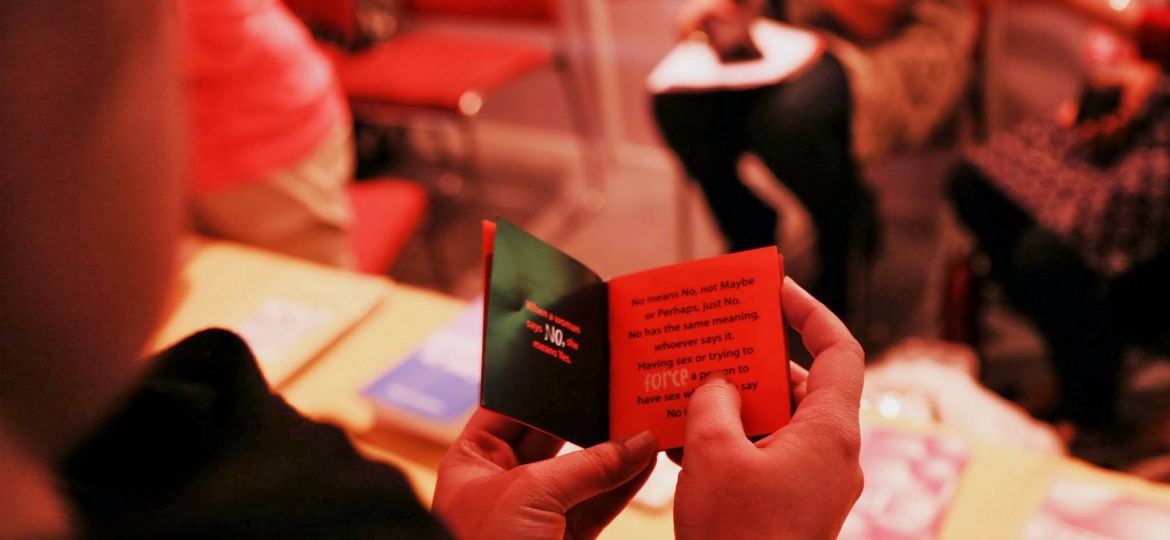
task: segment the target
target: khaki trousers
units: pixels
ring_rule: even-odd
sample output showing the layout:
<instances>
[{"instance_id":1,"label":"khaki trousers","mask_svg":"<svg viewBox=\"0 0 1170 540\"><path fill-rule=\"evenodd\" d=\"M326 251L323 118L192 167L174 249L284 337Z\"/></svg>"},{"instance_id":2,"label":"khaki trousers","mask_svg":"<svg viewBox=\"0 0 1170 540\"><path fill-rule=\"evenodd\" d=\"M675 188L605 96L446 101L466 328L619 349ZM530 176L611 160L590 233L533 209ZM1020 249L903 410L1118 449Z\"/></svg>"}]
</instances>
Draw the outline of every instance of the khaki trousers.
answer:
<instances>
[{"instance_id":1,"label":"khaki trousers","mask_svg":"<svg viewBox=\"0 0 1170 540\"><path fill-rule=\"evenodd\" d=\"M352 131L346 123L335 127L322 143L304 160L288 168L274 172L262 180L236 187L195 196L191 206L194 227L199 233L241 242L294 256L344 268L354 267L354 259L347 238L353 217L346 189L354 170Z\"/></svg>"}]
</instances>

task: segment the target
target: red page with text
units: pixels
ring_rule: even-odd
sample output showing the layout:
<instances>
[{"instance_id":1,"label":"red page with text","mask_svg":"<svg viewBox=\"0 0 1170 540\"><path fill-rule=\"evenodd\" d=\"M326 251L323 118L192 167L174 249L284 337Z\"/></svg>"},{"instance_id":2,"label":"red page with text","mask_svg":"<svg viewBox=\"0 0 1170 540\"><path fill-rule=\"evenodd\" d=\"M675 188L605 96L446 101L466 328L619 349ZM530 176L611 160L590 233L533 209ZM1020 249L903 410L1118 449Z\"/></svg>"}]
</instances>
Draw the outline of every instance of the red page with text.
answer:
<instances>
[{"instance_id":1,"label":"red page with text","mask_svg":"<svg viewBox=\"0 0 1170 540\"><path fill-rule=\"evenodd\" d=\"M782 260L775 246L674 265L615 278L609 281L610 397L610 437L615 438L649 429L657 434L661 448L679 447L683 444L686 404L691 394L711 372L720 372L741 391L743 423L748 436L770 434L786 424L790 417L789 371L779 293L783 276Z\"/></svg>"}]
</instances>

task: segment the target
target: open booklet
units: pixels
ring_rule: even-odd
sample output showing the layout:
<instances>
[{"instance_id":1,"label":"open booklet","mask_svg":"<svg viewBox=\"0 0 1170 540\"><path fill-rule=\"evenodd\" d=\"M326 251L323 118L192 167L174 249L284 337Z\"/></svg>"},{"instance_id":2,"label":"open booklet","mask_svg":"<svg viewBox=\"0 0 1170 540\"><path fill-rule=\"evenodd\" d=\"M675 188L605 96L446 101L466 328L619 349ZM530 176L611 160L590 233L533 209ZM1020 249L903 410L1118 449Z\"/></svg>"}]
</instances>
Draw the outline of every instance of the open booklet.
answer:
<instances>
[{"instance_id":1,"label":"open booklet","mask_svg":"<svg viewBox=\"0 0 1170 540\"><path fill-rule=\"evenodd\" d=\"M719 372L739 389L742 399L742 419L748 436L768 434L787 424L791 413L789 371L781 312L782 260L775 246L654 269L605 280L578 261L501 219L485 224L485 250L488 254L481 405L582 447L647 430L655 433L662 449L682 446L688 397L706 376Z\"/></svg>"},{"instance_id":2,"label":"open booklet","mask_svg":"<svg viewBox=\"0 0 1170 540\"><path fill-rule=\"evenodd\" d=\"M696 92L720 90L744 90L778 83L806 68L822 55L824 47L823 38L814 33L767 19L761 18L752 22L748 29L752 41L761 54L759 59L731 62L721 62L716 50L703 41L686 40L676 45L653 69L646 82L649 92L657 94L675 92Z\"/></svg>"}]
</instances>

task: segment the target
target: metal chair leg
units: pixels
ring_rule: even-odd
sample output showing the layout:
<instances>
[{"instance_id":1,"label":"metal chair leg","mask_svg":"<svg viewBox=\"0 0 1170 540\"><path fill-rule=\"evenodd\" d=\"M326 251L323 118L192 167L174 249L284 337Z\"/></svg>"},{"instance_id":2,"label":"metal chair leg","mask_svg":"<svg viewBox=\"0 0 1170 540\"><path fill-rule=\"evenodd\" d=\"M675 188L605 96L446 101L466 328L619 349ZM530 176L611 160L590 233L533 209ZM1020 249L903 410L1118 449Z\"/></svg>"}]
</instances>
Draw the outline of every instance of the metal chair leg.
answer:
<instances>
[{"instance_id":1,"label":"metal chair leg","mask_svg":"<svg viewBox=\"0 0 1170 540\"><path fill-rule=\"evenodd\" d=\"M447 139L440 130L432 128L426 130L436 153L437 164L444 172L440 173L436 181L437 192L443 196L454 199L465 196L464 189L466 182L462 172L455 165L456 161Z\"/></svg>"},{"instance_id":2,"label":"metal chair leg","mask_svg":"<svg viewBox=\"0 0 1170 540\"><path fill-rule=\"evenodd\" d=\"M586 212L597 213L605 207L607 194L602 153L595 139L591 123L585 109L586 103L578 85L576 76L566 60L557 60L556 70L562 91L563 98L570 121L577 136L585 179L587 184L586 190L579 203Z\"/></svg>"},{"instance_id":3,"label":"metal chair leg","mask_svg":"<svg viewBox=\"0 0 1170 540\"><path fill-rule=\"evenodd\" d=\"M482 200L485 188L481 172L479 149L473 122L475 118L461 115L458 119L458 126L463 152L463 157L457 169L460 173L473 187L475 198Z\"/></svg>"}]
</instances>

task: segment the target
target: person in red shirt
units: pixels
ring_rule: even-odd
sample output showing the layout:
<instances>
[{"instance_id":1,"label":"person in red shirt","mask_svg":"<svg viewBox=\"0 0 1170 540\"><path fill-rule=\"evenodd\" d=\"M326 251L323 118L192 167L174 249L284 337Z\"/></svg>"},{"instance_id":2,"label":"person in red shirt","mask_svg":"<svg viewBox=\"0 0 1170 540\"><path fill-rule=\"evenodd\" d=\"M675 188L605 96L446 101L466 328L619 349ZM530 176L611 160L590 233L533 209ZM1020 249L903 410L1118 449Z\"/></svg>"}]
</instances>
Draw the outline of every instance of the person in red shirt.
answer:
<instances>
[{"instance_id":1,"label":"person in red shirt","mask_svg":"<svg viewBox=\"0 0 1170 540\"><path fill-rule=\"evenodd\" d=\"M279 0L188 0L179 2L184 75L188 99L190 139L191 210L194 228L201 233L238 241L337 266L352 266L346 235L351 216L345 185L353 175L351 124L345 99L328 60L316 47L307 30Z\"/></svg>"}]
</instances>

